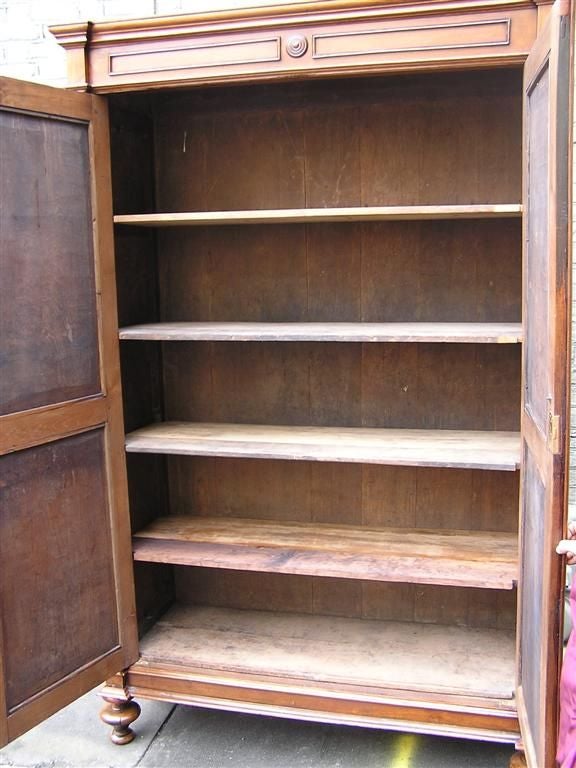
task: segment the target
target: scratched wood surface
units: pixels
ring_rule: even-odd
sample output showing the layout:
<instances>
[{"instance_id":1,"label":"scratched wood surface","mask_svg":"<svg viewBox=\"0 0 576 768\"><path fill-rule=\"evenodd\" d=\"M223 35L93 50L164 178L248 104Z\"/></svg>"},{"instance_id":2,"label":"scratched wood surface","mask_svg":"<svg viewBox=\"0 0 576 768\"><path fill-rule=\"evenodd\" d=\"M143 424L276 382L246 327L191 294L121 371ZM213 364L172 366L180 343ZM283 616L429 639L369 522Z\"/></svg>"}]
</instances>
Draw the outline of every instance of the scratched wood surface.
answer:
<instances>
[{"instance_id":1,"label":"scratched wood surface","mask_svg":"<svg viewBox=\"0 0 576 768\"><path fill-rule=\"evenodd\" d=\"M322 323L217 323L180 322L176 323L151 323L122 327L119 333L121 340L192 341L329 341L352 342L428 342L491 343L508 344L519 343L522 338L522 327L520 323Z\"/></svg>"},{"instance_id":2,"label":"scratched wood surface","mask_svg":"<svg viewBox=\"0 0 576 768\"><path fill-rule=\"evenodd\" d=\"M481 72L421 74L389 77L213 89L159 94L156 124L157 145L158 212L172 212L365 206L488 205L520 203L521 74L513 69Z\"/></svg>"},{"instance_id":3,"label":"scratched wood surface","mask_svg":"<svg viewBox=\"0 0 576 768\"><path fill-rule=\"evenodd\" d=\"M520 381L520 345L475 344L344 344L332 342L255 343L216 342L208 343L163 345L165 418L171 421L181 421L323 426L516 431L519 426L519 394L510 389Z\"/></svg>"},{"instance_id":4,"label":"scratched wood surface","mask_svg":"<svg viewBox=\"0 0 576 768\"><path fill-rule=\"evenodd\" d=\"M270 224L318 222L391 221L410 221L444 219L508 218L521 216L522 206L516 203L511 204L443 206L375 206L339 208L316 208L237 211L189 212L115 215L114 220L116 224L161 227L186 226L218 226L240 224Z\"/></svg>"},{"instance_id":5,"label":"scratched wood surface","mask_svg":"<svg viewBox=\"0 0 576 768\"><path fill-rule=\"evenodd\" d=\"M103 430L96 430L4 456L0 461L3 480L0 496L0 561L2 565L0 596L2 600L4 655L7 682L6 697L8 709L14 711L17 706L118 645L119 636L106 487L103 481L105 458ZM85 593L82 600L64 599L72 584ZM90 507L91 515L79 516L78 510Z\"/></svg>"},{"instance_id":6,"label":"scratched wood surface","mask_svg":"<svg viewBox=\"0 0 576 768\"><path fill-rule=\"evenodd\" d=\"M301 210L357 207L518 205L520 201L520 77L512 72L456 73L174 92L149 96L142 114L153 116L155 137L155 207L117 209L118 214L239 211ZM521 225L516 217L417 221L279 223L157 228L117 227L118 236L154 233L158 247L159 314L124 323L261 324L286 323L442 323L519 324L521 317ZM160 344L164 417L168 420L272 425L516 431L519 426L519 344L429 343L366 344L295 341L287 346L268 339L247 345L201 338L202 343ZM515 532L518 493L516 472L260 459L166 454L171 514L312 521L336 524L453 528ZM207 602L248 608L262 600L285 609L370 616L395 616L417 621L508 627L514 623L514 593L433 585L393 584L277 574L256 574L175 567L176 594L184 601L203 595ZM146 365L135 368L131 390L146 386ZM146 461L145 454L129 453L130 462ZM166 324L153 334L166 341ZM196 335L179 325L175 335ZM136 248L130 268L138 270Z\"/></svg>"},{"instance_id":7,"label":"scratched wood surface","mask_svg":"<svg viewBox=\"0 0 576 768\"><path fill-rule=\"evenodd\" d=\"M141 651L144 660L239 672L386 688L484 696L491 698L511 698L514 691L515 648L513 632L440 626L415 626L406 622L372 621L260 611L240 611L209 608L176 606L168 612L142 640Z\"/></svg>"},{"instance_id":8,"label":"scratched wood surface","mask_svg":"<svg viewBox=\"0 0 576 768\"><path fill-rule=\"evenodd\" d=\"M414 529L389 529L306 523L283 523L246 519L164 517L158 519L135 535L133 543L134 558L140 561L279 573L287 573L410 583L444 584L499 589L511 589L517 581L517 556L518 544L516 535L496 532L442 531Z\"/></svg>"},{"instance_id":9,"label":"scratched wood surface","mask_svg":"<svg viewBox=\"0 0 576 768\"><path fill-rule=\"evenodd\" d=\"M119 98L111 99L110 122L114 212L128 212L154 210L153 123L145 108L146 101ZM115 256L119 325L159 319L157 255L153 230L127 229L115 232ZM120 345L120 353L125 430L132 430L150 423L163 413L162 372L161 350L157 344L144 343L137 345ZM164 456L149 455L145 456L126 455L126 463L129 489L131 530L137 531L160 514L168 514L167 475ZM139 563L134 567L138 620L140 631L164 611L174 598L172 568Z\"/></svg>"},{"instance_id":10,"label":"scratched wood surface","mask_svg":"<svg viewBox=\"0 0 576 768\"><path fill-rule=\"evenodd\" d=\"M276 459L371 463L393 465L455 467L512 471L518 469L520 464L520 436L516 432L435 430L413 430L313 427L289 427L265 425L220 424L177 422L165 422L142 428L128 434L126 438L127 452L266 458Z\"/></svg>"},{"instance_id":11,"label":"scratched wood surface","mask_svg":"<svg viewBox=\"0 0 576 768\"><path fill-rule=\"evenodd\" d=\"M569 30L574 19L569 3L556 3L526 62L524 74L524 195L527 209L524 224L524 311L526 319L527 341L523 359L523 381L522 423L524 436L520 518L520 536L523 568L519 594L518 646L519 666L519 712L529 764L553 765L557 748L559 684L563 653L561 638L562 618L558 608L565 591L565 564L553 551L566 526L566 459L568 451L570 330L569 286L570 276L570 221L568 215L571 179L566 159L570 152L570 96L573 59Z\"/></svg>"},{"instance_id":12,"label":"scratched wood surface","mask_svg":"<svg viewBox=\"0 0 576 768\"><path fill-rule=\"evenodd\" d=\"M96 290L93 252L92 203L86 181L90 159L87 126L73 121L53 120L43 116L1 111L0 116L0 152L2 157L0 226L3 243L0 256L0 334L3 346L0 379L0 414L11 413L98 394L101 390L99 368Z\"/></svg>"},{"instance_id":13,"label":"scratched wood surface","mask_svg":"<svg viewBox=\"0 0 576 768\"><path fill-rule=\"evenodd\" d=\"M521 228L519 220L440 222L399 222L352 224L278 225L274 227L186 228L158 231L161 321L272 322L519 322L521 318ZM137 233L137 228L124 228L125 232Z\"/></svg>"}]
</instances>

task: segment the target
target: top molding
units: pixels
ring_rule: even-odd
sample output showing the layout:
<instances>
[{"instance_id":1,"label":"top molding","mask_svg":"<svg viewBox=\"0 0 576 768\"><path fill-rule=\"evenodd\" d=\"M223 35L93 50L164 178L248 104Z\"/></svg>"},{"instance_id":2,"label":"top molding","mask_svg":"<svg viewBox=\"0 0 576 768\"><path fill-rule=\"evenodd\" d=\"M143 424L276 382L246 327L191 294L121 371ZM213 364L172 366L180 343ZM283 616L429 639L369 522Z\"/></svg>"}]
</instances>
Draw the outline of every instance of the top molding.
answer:
<instances>
[{"instance_id":1,"label":"top molding","mask_svg":"<svg viewBox=\"0 0 576 768\"><path fill-rule=\"evenodd\" d=\"M409 3L396 0L315 0L182 15L54 26L49 29L67 52L69 88L108 92L226 82L365 74L378 72L463 67L483 67L523 62L534 39L540 16L546 15L553 0L418 0Z\"/></svg>"}]
</instances>

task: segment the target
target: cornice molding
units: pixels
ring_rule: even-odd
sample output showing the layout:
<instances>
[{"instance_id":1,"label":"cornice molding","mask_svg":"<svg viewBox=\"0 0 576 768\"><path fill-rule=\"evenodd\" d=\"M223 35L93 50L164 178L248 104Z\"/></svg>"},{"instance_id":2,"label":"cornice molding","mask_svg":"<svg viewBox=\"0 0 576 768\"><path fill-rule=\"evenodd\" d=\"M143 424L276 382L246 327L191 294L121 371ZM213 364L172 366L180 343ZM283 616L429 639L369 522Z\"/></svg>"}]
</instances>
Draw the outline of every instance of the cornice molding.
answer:
<instances>
[{"instance_id":1,"label":"cornice molding","mask_svg":"<svg viewBox=\"0 0 576 768\"><path fill-rule=\"evenodd\" d=\"M86 44L90 37L90 32L93 25L92 22L83 22L70 24L49 26L49 28L52 34L57 38L58 42L62 47L67 48L80 46Z\"/></svg>"},{"instance_id":2,"label":"cornice molding","mask_svg":"<svg viewBox=\"0 0 576 768\"><path fill-rule=\"evenodd\" d=\"M409 3L396 0L311 0L305 3L290 3L187 14L50 26L50 31L64 47L78 46L82 35L88 36L91 46L140 39L154 39L226 31L237 31L264 28L270 25L277 27L348 21L355 19L382 19L440 14L475 13L516 10L529 8L534 9L539 5L552 3L554 0L485 0L481 3L470 0L413 0Z\"/></svg>"}]
</instances>

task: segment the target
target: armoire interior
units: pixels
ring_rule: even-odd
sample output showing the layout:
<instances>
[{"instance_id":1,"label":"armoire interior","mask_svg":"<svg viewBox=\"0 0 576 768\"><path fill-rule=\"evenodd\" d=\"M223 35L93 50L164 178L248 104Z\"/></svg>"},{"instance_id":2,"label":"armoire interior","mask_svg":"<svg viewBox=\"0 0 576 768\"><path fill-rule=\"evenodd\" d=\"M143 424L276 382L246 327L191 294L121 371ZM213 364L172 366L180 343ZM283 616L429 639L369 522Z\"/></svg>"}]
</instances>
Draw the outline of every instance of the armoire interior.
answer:
<instances>
[{"instance_id":1,"label":"armoire interior","mask_svg":"<svg viewBox=\"0 0 576 768\"><path fill-rule=\"evenodd\" d=\"M195 226L115 226L115 244L125 426L127 434L160 422L278 427L279 451L268 458L241 447L235 455L184 455L128 445L127 461L142 658L268 676L461 695L512 701L514 693L519 474L516 463L500 461L498 444L483 443L480 459L445 460L432 443L424 459L387 461L365 451L310 455L286 444L289 434L305 445L309 428L330 427L333 445L341 429L448 430L512 435L520 430L521 382L522 228L521 214L522 70L510 67L203 87L109 95L115 214L429 206L494 206L493 215L417 215L403 220L369 219L223 223ZM391 340L359 340L358 323L422 324L423 334ZM209 324L201 339L177 338L181 323ZM154 336L154 323L174 324L174 340ZM499 206L518 206L516 215L498 215ZM193 563L186 542L193 537L198 551Z\"/></svg>"}]
</instances>

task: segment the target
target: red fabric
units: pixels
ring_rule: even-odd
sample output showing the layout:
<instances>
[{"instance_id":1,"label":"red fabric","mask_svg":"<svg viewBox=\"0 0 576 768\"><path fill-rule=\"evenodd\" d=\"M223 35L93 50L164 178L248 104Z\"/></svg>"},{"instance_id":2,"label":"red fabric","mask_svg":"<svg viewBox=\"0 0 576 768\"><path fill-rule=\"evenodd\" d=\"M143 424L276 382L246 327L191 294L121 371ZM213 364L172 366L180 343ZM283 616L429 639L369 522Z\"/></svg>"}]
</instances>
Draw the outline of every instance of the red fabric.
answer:
<instances>
[{"instance_id":1,"label":"red fabric","mask_svg":"<svg viewBox=\"0 0 576 768\"><path fill-rule=\"evenodd\" d=\"M576 630L573 629L569 638L563 662L560 687L560 720L557 756L557 763L562 768L576 768ZM576 621L576 573L572 583L570 595L571 613L574 621Z\"/></svg>"}]
</instances>

